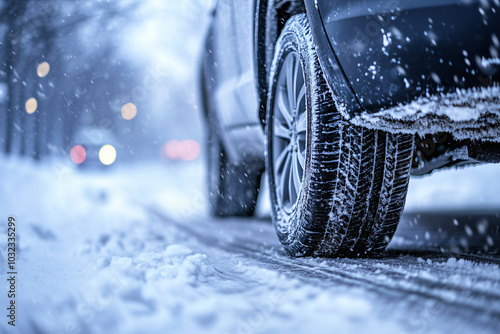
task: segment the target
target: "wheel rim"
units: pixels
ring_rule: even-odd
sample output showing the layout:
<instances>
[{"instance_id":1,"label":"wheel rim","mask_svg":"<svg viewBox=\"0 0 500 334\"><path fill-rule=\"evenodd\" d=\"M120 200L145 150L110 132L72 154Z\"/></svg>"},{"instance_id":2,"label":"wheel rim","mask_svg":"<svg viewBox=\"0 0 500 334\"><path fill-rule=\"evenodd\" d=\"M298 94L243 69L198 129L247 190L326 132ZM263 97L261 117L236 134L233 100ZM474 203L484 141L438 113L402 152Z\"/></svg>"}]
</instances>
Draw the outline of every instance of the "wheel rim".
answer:
<instances>
[{"instance_id":1,"label":"wheel rim","mask_svg":"<svg viewBox=\"0 0 500 334\"><path fill-rule=\"evenodd\" d=\"M278 78L274 103L273 138L273 169L275 189L279 205L289 214L298 199L301 187L305 165L305 157L307 122L307 118L305 98L305 84L303 71L299 56L296 52L291 52L286 57L282 65Z\"/></svg>"}]
</instances>

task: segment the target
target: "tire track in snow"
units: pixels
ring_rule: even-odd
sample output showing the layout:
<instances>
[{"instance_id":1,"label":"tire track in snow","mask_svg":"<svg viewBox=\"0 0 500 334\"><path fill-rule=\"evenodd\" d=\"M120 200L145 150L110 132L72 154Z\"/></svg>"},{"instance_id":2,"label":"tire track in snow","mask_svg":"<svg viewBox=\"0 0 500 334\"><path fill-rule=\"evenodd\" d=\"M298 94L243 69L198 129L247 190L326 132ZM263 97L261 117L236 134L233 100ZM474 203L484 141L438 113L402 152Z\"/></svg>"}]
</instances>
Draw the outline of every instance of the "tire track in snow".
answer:
<instances>
[{"instance_id":1,"label":"tire track in snow","mask_svg":"<svg viewBox=\"0 0 500 334\"><path fill-rule=\"evenodd\" d=\"M207 221L207 219L194 219L184 223L167 216L159 210L149 208L148 212L166 224L173 225L205 246L224 251L231 255L240 257L247 262L251 261L258 266L262 266L301 281L328 289L333 287L362 288L389 304L404 308L410 313L423 308L430 302L444 307L443 315L473 324L479 324L484 328L491 328L493 333L500 324L500 261L498 257L470 254L443 254L431 251L391 250L385 253L383 257L375 259L323 259L291 258L281 249L270 224L255 221L227 220ZM458 262L452 259L457 256Z\"/></svg>"}]
</instances>

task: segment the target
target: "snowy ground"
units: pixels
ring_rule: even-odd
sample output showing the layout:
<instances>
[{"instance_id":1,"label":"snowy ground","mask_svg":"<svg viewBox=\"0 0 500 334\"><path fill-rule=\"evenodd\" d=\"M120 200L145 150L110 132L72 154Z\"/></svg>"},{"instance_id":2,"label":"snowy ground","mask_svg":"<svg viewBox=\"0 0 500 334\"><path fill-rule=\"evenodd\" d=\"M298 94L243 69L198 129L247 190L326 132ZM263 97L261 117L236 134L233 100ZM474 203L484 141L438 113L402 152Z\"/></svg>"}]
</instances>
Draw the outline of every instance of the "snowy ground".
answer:
<instances>
[{"instance_id":1,"label":"snowy ground","mask_svg":"<svg viewBox=\"0 0 500 334\"><path fill-rule=\"evenodd\" d=\"M216 220L208 218L203 188L203 169L200 161L188 164L154 163L116 166L107 172L79 172L60 162L46 162L40 166L27 162L2 158L0 162L0 172L2 176L0 242L0 285L1 333L212 333L497 333L500 323L500 259L497 248L500 243L500 166L485 166L438 173L430 177L412 180L406 214L388 252L378 259L296 259L286 256L278 243L266 214L265 199L259 211L261 217L249 220L236 219ZM6 222L9 215L15 216L18 223L18 311L16 329L7 326L4 313L7 304L5 276Z\"/></svg>"}]
</instances>

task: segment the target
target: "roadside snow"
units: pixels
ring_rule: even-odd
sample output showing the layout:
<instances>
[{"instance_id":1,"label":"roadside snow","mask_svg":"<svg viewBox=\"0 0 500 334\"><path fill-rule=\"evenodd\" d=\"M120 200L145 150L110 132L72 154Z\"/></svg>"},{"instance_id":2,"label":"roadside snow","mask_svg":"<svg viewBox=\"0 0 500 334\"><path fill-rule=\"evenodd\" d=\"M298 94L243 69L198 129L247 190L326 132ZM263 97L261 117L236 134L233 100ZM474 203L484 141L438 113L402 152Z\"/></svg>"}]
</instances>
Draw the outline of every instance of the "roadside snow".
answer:
<instances>
[{"instance_id":1,"label":"roadside snow","mask_svg":"<svg viewBox=\"0 0 500 334\"><path fill-rule=\"evenodd\" d=\"M487 165L476 165L434 172L432 175L420 177L411 177L405 210L405 212L459 210L496 210L500 213L500 164L489 164Z\"/></svg>"}]
</instances>

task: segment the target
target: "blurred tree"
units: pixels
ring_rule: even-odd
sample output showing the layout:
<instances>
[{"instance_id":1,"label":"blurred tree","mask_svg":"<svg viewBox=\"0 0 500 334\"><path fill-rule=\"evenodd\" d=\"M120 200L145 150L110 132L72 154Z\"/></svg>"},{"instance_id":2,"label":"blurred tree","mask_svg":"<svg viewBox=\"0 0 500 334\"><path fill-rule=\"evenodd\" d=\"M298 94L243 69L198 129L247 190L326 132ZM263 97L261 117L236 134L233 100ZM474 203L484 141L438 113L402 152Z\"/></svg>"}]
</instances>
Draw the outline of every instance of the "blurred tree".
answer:
<instances>
[{"instance_id":1,"label":"blurred tree","mask_svg":"<svg viewBox=\"0 0 500 334\"><path fill-rule=\"evenodd\" d=\"M7 28L3 40L3 55L4 59L2 73L3 79L8 86L5 116L5 130L4 147L3 149L6 154L10 154L12 149L12 143L14 128L14 121L16 110L19 110L19 104L16 104L17 98L15 87L18 83L18 76L16 70L19 58L18 55L22 46L20 42L21 32L19 28L21 19L23 18L27 8L28 0L6 0L3 4L1 16L5 20L5 24Z\"/></svg>"},{"instance_id":2,"label":"blurred tree","mask_svg":"<svg viewBox=\"0 0 500 334\"><path fill-rule=\"evenodd\" d=\"M118 30L126 26L131 15L142 2L138 0L120 1L107 1L5 0L0 2L0 36L3 46L0 54L4 61L0 74L0 82L5 82L6 98L5 105L0 108L5 109L4 118L0 122L0 134L2 141L2 149L6 154L17 153L38 159L50 153L62 153L68 150L73 133L80 122L90 125L114 127L120 111L110 105L117 100L117 96L126 96L125 91L132 89L131 85L133 72L130 65L119 59L116 36ZM27 115L24 104L31 98L35 98L38 104L36 112ZM37 65L46 61L51 68L47 76L37 74ZM131 101L122 100L123 104Z\"/></svg>"}]
</instances>

